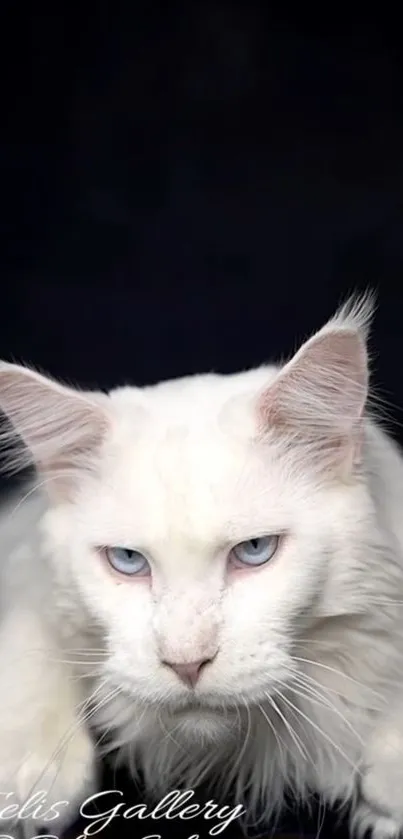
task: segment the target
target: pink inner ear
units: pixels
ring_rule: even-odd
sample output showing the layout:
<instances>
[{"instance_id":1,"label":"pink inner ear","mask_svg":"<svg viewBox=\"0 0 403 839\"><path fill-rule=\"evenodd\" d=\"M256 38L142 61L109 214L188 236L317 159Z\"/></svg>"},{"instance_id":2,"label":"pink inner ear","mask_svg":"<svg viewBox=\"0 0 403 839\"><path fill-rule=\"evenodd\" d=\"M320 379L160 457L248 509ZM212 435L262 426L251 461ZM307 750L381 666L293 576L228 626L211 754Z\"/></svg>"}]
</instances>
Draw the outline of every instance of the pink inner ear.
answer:
<instances>
[{"instance_id":1,"label":"pink inner ear","mask_svg":"<svg viewBox=\"0 0 403 839\"><path fill-rule=\"evenodd\" d=\"M262 431L268 428L291 433L296 437L326 442L327 448L338 449L346 435L353 434L363 413L367 394L368 380L367 355L365 345L358 333L346 330L328 331L320 333L305 344L288 364L283 369L276 380L262 395L258 403L259 423Z\"/></svg>"},{"instance_id":2,"label":"pink inner ear","mask_svg":"<svg viewBox=\"0 0 403 839\"><path fill-rule=\"evenodd\" d=\"M33 462L40 473L66 485L73 476L90 468L109 427L109 416L99 401L68 387L56 383L37 373L15 365L1 364L0 369L0 407L6 415L11 425L2 432L0 441L6 450L5 466L14 471L19 471Z\"/></svg>"}]
</instances>

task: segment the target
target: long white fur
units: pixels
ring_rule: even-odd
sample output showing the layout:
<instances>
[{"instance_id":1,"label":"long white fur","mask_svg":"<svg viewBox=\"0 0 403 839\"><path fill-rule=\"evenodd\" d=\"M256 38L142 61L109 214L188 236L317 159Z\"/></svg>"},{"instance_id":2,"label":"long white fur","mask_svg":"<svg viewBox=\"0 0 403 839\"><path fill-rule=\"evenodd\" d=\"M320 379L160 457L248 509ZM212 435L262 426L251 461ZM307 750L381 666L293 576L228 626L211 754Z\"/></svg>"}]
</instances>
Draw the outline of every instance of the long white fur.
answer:
<instances>
[{"instance_id":1,"label":"long white fur","mask_svg":"<svg viewBox=\"0 0 403 839\"><path fill-rule=\"evenodd\" d=\"M149 793L157 798L178 785L191 788L201 780L210 780L224 797L233 786L239 800L245 800L249 813L274 817L281 808L286 787L301 801L316 791L326 803L350 806L352 831L360 835L369 826L375 839L397 837L403 825L403 521L403 461L399 450L365 410L368 403L367 335L373 302L368 297L348 303L282 367L271 366L231 376L195 376L142 389L124 388L104 394L81 394L16 365L0 364L0 407L9 419L2 437L12 468L25 467L28 456L37 468L37 486L7 503L0 521L0 791L9 791L21 803L35 789L46 789L49 801L67 800L57 827L67 822L78 802L96 786L92 724L136 773L143 773ZM266 567L230 573L227 558L236 542L271 533L283 534L278 553ZM99 549L107 545L139 549L149 557L151 578L120 579L110 571ZM162 661L194 661L212 657L193 694Z\"/></svg>"}]
</instances>

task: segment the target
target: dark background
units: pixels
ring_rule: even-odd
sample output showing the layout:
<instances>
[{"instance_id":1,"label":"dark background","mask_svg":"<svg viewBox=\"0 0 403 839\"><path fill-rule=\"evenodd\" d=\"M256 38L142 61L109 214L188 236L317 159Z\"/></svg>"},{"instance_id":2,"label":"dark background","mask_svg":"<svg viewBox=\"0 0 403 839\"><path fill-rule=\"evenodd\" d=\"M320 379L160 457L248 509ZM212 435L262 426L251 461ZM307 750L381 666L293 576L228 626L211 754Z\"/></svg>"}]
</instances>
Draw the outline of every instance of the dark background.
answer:
<instances>
[{"instance_id":1,"label":"dark background","mask_svg":"<svg viewBox=\"0 0 403 839\"><path fill-rule=\"evenodd\" d=\"M53 11L39 4L2 3L1 14L6 62L3 78L1 160L2 164L0 358L28 362L79 385L108 387L130 381L140 384L194 372L236 371L291 351L297 342L323 323L350 291L370 286L378 290L379 309L373 331L374 381L387 403L393 430L401 438L403 271L403 130L401 28L377 7L356 21L351 16L339 20L275 10L266 2L160 2L121 3L54 4Z\"/></svg>"}]
</instances>

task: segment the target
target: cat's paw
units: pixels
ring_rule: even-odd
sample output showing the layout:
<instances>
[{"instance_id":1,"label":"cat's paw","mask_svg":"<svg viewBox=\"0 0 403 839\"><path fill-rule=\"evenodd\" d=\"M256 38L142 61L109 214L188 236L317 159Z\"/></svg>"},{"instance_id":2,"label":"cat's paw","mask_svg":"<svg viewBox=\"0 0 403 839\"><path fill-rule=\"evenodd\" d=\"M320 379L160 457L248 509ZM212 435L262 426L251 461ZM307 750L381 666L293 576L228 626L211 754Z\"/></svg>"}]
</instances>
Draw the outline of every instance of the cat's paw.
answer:
<instances>
[{"instance_id":1,"label":"cat's paw","mask_svg":"<svg viewBox=\"0 0 403 839\"><path fill-rule=\"evenodd\" d=\"M403 825L398 823L392 818L381 814L364 801L361 801L356 808L351 819L350 831L353 839L402 839L403 835Z\"/></svg>"},{"instance_id":2,"label":"cat's paw","mask_svg":"<svg viewBox=\"0 0 403 839\"><path fill-rule=\"evenodd\" d=\"M83 800L95 790L96 778L93 742L85 728L76 728L75 732L65 732L65 737L58 740L43 738L35 748L22 752L18 750L14 756L14 766L1 764L0 773L0 789L2 794L0 804L0 825L2 831L6 824L11 836L18 835L32 837L41 829L45 828L47 833L58 837L73 819Z\"/></svg>"},{"instance_id":3,"label":"cat's paw","mask_svg":"<svg viewBox=\"0 0 403 839\"><path fill-rule=\"evenodd\" d=\"M402 744L399 743L399 748L389 754L385 754L386 749L378 753L376 762L366 770L361 783L361 793L364 800L371 806L379 812L389 814L403 825L403 751Z\"/></svg>"},{"instance_id":4,"label":"cat's paw","mask_svg":"<svg viewBox=\"0 0 403 839\"><path fill-rule=\"evenodd\" d=\"M360 785L360 796L357 810L354 818L359 828L357 836L364 836L366 829L371 839L403 839L403 733L403 728L400 709L395 714L386 720L374 733L367 747Z\"/></svg>"}]
</instances>

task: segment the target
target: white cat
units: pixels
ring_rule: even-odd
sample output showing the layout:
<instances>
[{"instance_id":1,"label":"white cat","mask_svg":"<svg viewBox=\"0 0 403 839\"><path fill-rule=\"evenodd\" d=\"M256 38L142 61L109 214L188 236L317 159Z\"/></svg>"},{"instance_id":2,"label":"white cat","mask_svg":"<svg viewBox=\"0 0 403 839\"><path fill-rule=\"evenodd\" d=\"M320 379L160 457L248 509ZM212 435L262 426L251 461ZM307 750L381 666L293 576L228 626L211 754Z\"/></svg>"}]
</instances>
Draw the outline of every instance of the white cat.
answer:
<instances>
[{"instance_id":1,"label":"white cat","mask_svg":"<svg viewBox=\"0 0 403 839\"><path fill-rule=\"evenodd\" d=\"M372 308L369 298L348 304L286 363L229 376L201 375L144 388L124 387L108 394L76 392L21 366L4 363L0 366L0 407L11 421L2 438L16 470L32 459L37 468L39 489L5 509L0 527L1 580L0 667L0 808L24 802L33 790L46 790L48 806L67 800L57 830L71 818L78 803L96 787L92 725L109 734L112 747L120 746L134 772L142 770L149 792L158 798L179 785L189 790L200 780L213 779L224 796L231 785L250 809L276 815L286 787L305 802L314 791L328 804L340 801L350 807L352 836L371 829L374 839L398 836L403 824L403 462L398 449L368 415L367 328ZM45 822L50 834L57 829L51 820ZM24 820L26 836L34 827Z\"/></svg>"}]
</instances>

